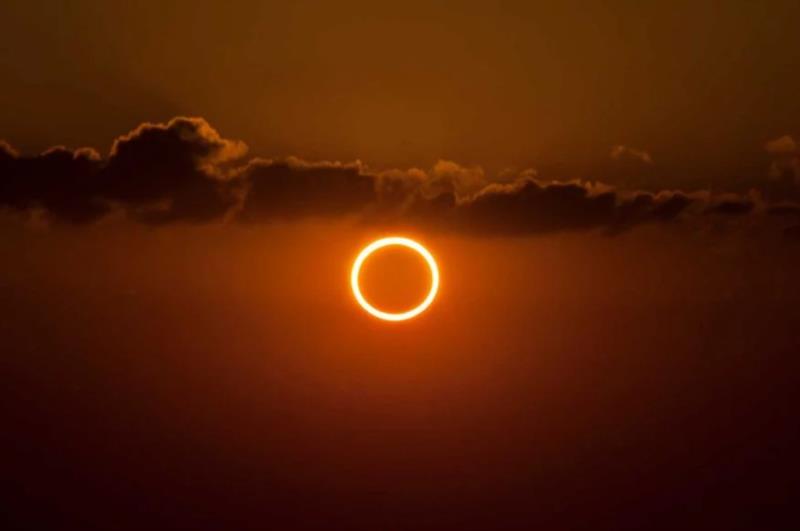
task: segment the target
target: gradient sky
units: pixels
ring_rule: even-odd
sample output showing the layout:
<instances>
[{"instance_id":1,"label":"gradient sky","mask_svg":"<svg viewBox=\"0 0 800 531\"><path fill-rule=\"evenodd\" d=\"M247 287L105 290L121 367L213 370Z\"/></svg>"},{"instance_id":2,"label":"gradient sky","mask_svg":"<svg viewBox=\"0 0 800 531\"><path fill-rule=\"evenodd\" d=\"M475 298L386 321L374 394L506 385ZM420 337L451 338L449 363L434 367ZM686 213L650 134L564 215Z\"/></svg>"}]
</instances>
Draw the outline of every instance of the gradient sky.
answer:
<instances>
[{"instance_id":1,"label":"gradient sky","mask_svg":"<svg viewBox=\"0 0 800 531\"><path fill-rule=\"evenodd\" d=\"M257 1L112 4L89 1L62 3L11 0L2 6L0 61L4 101L0 124L5 139L25 150L40 150L54 144L105 148L118 133L146 121L163 121L177 114L202 115L225 134L246 139L256 153L266 156L297 155L313 159L362 160L379 167L429 165L441 158L498 170L509 166L547 168L586 179L601 171L612 145L623 144L648 151L659 167L652 177L662 186L691 184L723 186L760 178L768 164L763 148L765 141L798 131L800 79L796 67L800 38L796 29L800 8L795 1L740 2L459 2L299 2L276 3Z\"/></svg>"},{"instance_id":2,"label":"gradient sky","mask_svg":"<svg viewBox=\"0 0 800 531\"><path fill-rule=\"evenodd\" d=\"M796 2L304 2L141 2L6 0L0 7L0 477L1 529L274 529L278 531L478 530L779 529L797 513L800 286L800 4ZM370 317L356 304L348 286L351 261L367 243L388 233L412 236L431 250L440 265L442 290L429 310L407 323L388 323ZM389 253L365 265L364 288L384 309L401 309L425 292L428 279L419 259Z\"/></svg>"}]
</instances>

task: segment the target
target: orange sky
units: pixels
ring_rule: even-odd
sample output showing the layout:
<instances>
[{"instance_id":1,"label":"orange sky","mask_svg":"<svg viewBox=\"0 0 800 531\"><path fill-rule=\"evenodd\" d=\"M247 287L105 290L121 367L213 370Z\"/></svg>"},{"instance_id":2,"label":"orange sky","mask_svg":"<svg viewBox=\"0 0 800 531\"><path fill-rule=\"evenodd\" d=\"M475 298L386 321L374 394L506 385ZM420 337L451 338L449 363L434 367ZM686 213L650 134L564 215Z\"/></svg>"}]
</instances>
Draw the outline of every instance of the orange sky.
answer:
<instances>
[{"instance_id":1,"label":"orange sky","mask_svg":"<svg viewBox=\"0 0 800 531\"><path fill-rule=\"evenodd\" d=\"M348 268L356 252L379 233L342 224L313 222L260 226L141 227L127 223L40 231L4 224L2 285L4 403L13 405L6 424L6 455L14 456L13 481L47 498L55 513L39 512L41 518L139 521L131 507L140 503L169 503L156 521L233 522L243 527L266 521L304 530L315 517L364 529L388 521L413 526L422 513L437 526L458 528L475 519L511 529L517 520L501 516L510 510L526 521L556 520L574 525L586 518L637 519L668 506L672 496L693 496L697 467L715 474L737 473L756 483L774 481L762 495L772 502L784 494L782 477L752 464L753 452L772 444L768 463L785 463L791 417L781 413L794 387L797 248L708 234L689 241L660 226L608 239L586 234L494 239L416 234L436 255L442 271L441 297L423 316L398 326L366 316L349 293ZM51 467L69 467L69 476L50 477ZM582 495L573 492L586 482L598 488ZM735 495L726 489L710 498L724 501Z\"/></svg>"},{"instance_id":2,"label":"orange sky","mask_svg":"<svg viewBox=\"0 0 800 531\"><path fill-rule=\"evenodd\" d=\"M117 529L436 530L775 529L797 511L798 324L800 245L800 76L798 69L800 3L787 0L756 2L333 2L139 2L6 0L0 8L0 460L4 529ZM349 288L351 262L368 242L388 234L416 238L435 255L441 274L440 292L428 311L404 324L379 321L360 309ZM429 280L417 258L389 253L367 264L363 289L386 309L402 309L423 297Z\"/></svg>"},{"instance_id":3,"label":"orange sky","mask_svg":"<svg viewBox=\"0 0 800 531\"><path fill-rule=\"evenodd\" d=\"M125 5L90 0L61 5L43 1L13 0L5 3L0 38L0 61L5 110L0 112L0 130L7 141L31 151L57 144L106 148L113 137L145 121L163 121L180 114L203 116L226 135L246 139L257 154L268 156L298 155L309 159L362 160L379 167L429 165L441 158L497 170L508 167L548 169L554 176L623 178L607 168L610 148L618 143L649 151L658 166L644 184L659 186L728 186L761 178L768 164L763 143L785 134L798 135L800 82L793 53L800 45L795 23L800 9L792 0L761 2L513 2L428 2L271 2L240 0L223 4L202 1L148 2Z\"/></svg>"}]
</instances>

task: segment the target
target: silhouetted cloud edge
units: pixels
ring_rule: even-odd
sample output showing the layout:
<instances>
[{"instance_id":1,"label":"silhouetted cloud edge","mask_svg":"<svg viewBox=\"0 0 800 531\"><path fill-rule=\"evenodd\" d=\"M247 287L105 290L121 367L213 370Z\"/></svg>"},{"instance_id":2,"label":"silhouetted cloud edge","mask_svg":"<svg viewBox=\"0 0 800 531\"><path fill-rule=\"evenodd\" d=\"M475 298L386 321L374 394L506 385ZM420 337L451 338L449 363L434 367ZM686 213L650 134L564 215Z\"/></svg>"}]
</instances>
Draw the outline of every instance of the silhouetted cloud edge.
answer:
<instances>
[{"instance_id":1,"label":"silhouetted cloud edge","mask_svg":"<svg viewBox=\"0 0 800 531\"><path fill-rule=\"evenodd\" d=\"M777 192L772 181L766 181L765 189L742 193L712 193L706 190L622 190L601 183L582 181L545 181L532 169L489 176L479 167L466 167L450 161L440 161L428 170L415 168L374 171L359 161L347 163L305 160L293 157L277 160L254 157L246 161L247 146L241 141L223 138L206 120L196 117L177 117L165 123L145 123L114 140L109 154L104 157L91 147L72 150L58 146L34 156L23 156L8 143L0 140L0 207L21 212L42 211L51 221L75 224L93 223L117 211L141 223L158 225L179 222L201 223L218 220L253 223L310 218L352 217L363 223L413 225L478 235L523 235L568 230L603 230L611 235L644 224L743 218L786 219L786 234L793 234L793 226L800 222L800 207L786 172L794 171L798 147L789 135L766 143L765 150L776 158L771 171L773 181L778 167L783 188ZM623 146L613 147L612 158L632 157L650 166L653 162L648 153Z\"/></svg>"}]
</instances>

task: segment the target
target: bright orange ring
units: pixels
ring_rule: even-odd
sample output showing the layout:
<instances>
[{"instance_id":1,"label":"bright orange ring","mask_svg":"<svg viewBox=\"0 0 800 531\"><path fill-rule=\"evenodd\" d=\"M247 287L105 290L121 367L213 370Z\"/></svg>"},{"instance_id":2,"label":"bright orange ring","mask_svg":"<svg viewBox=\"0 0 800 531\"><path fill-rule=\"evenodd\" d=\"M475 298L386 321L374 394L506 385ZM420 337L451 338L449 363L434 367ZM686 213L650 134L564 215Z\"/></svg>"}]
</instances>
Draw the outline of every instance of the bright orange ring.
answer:
<instances>
[{"instance_id":1,"label":"bright orange ring","mask_svg":"<svg viewBox=\"0 0 800 531\"><path fill-rule=\"evenodd\" d=\"M351 285L354 296L363 309L377 318L390 321L402 321L413 318L427 309L431 304L436 296L439 286L439 274L438 267L431 253L424 247L415 241L404 237L386 237L375 241L366 246L358 255L351 270ZM373 252L387 246L401 246L414 250L424 258L430 270L431 276L431 287L425 299L417 306L408 311L397 313L384 312L371 305L365 298L360 290L359 281L360 271L364 262Z\"/></svg>"}]
</instances>

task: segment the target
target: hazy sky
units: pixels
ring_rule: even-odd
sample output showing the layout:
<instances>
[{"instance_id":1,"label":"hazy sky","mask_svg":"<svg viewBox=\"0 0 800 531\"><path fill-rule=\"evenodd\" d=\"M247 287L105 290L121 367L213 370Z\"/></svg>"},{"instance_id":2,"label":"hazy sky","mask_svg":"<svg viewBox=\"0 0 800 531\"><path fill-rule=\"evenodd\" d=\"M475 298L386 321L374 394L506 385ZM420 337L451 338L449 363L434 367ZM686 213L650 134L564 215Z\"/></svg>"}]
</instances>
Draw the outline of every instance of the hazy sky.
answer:
<instances>
[{"instance_id":1,"label":"hazy sky","mask_svg":"<svg viewBox=\"0 0 800 531\"><path fill-rule=\"evenodd\" d=\"M146 121L162 121L179 114L204 116L226 136L246 139L256 154L268 156L296 155L313 159L362 160L376 166L426 166L441 158L492 168L535 167L586 179L601 172L613 145L622 144L649 152L657 166L649 178L665 185L690 183L722 185L760 177L769 165L763 149L765 141L798 131L800 116L800 79L796 67L800 46L800 5L795 1L555 2L323 2L208 1L112 3L101 1L62 2L10 0L0 8L0 72L3 100L0 121L1 136L23 150L39 150L54 144L108 146L116 135Z\"/></svg>"},{"instance_id":2,"label":"hazy sky","mask_svg":"<svg viewBox=\"0 0 800 531\"><path fill-rule=\"evenodd\" d=\"M3 229L0 240L0 296L2 451L12 530L31 523L57 529L114 526L132 531L154 523L160 528L325 530L330 529L522 530L543 522L568 531L649 527L655 513L667 529L701 521L709 528L756 528L794 513L796 456L798 248L720 240L714 234L686 239L657 228L613 238L579 235L516 239L479 239L418 235L436 255L442 269L442 289L436 303L417 320L391 324L371 318L352 301L347 280L352 255L377 233L337 223L145 229L113 225L29 232Z\"/></svg>"},{"instance_id":3,"label":"hazy sky","mask_svg":"<svg viewBox=\"0 0 800 531\"><path fill-rule=\"evenodd\" d=\"M5 0L0 5L0 483L0 528L7 529L389 530L444 531L687 529L777 529L797 513L800 267L800 7L799 1L368 2L164 1L144 2ZM391 234L413 237L428 247L439 263L442 289L427 312L403 324L379 321L360 309L349 288L351 262L369 241ZM385 309L405 309L427 291L429 278L419 259L388 254L365 265L363 284L373 304Z\"/></svg>"}]
</instances>

